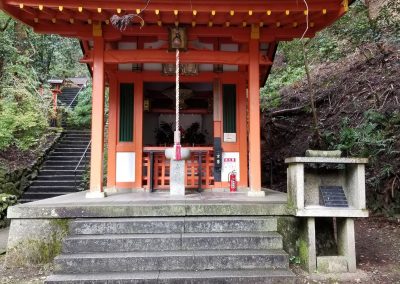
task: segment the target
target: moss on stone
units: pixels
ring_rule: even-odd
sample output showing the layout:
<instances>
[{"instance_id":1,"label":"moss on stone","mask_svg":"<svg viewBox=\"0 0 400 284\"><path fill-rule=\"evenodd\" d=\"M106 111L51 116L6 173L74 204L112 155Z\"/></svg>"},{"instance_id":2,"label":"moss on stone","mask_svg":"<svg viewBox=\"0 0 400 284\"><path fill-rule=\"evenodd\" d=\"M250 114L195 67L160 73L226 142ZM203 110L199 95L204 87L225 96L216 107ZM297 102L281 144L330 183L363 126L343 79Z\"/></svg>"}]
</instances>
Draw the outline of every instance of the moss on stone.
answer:
<instances>
[{"instance_id":1,"label":"moss on stone","mask_svg":"<svg viewBox=\"0 0 400 284\"><path fill-rule=\"evenodd\" d=\"M58 228L63 236L63 237L67 234L68 234L69 229L69 225L70 221L69 219L51 219L51 224Z\"/></svg>"},{"instance_id":2,"label":"moss on stone","mask_svg":"<svg viewBox=\"0 0 400 284\"><path fill-rule=\"evenodd\" d=\"M308 260L309 262L308 255L308 246L307 242L303 239L301 239L300 238L298 247L299 249L299 255L301 262L301 264L305 266L308 265Z\"/></svg>"},{"instance_id":3,"label":"moss on stone","mask_svg":"<svg viewBox=\"0 0 400 284\"><path fill-rule=\"evenodd\" d=\"M277 218L277 231L282 235L283 239L283 247L286 252L288 252L290 256L298 257L297 241L298 240L300 235L299 226L299 220L295 217L284 217L282 216Z\"/></svg>"},{"instance_id":4,"label":"moss on stone","mask_svg":"<svg viewBox=\"0 0 400 284\"><path fill-rule=\"evenodd\" d=\"M61 252L63 240L68 233L70 220L68 219L52 219L45 222L45 230L43 227L39 227L41 231L36 232L28 238L24 238L7 250L6 262L6 266L12 267L26 266L40 264L46 264L52 262L55 256L59 255Z\"/></svg>"},{"instance_id":5,"label":"moss on stone","mask_svg":"<svg viewBox=\"0 0 400 284\"><path fill-rule=\"evenodd\" d=\"M9 249L7 252L7 259L6 264L8 267L13 266L28 266L32 264L45 264L49 263L53 261L54 257L60 254L62 246L62 240L57 237L57 233L53 233L50 239L46 241L35 239L31 239L23 241L14 247Z\"/></svg>"}]
</instances>

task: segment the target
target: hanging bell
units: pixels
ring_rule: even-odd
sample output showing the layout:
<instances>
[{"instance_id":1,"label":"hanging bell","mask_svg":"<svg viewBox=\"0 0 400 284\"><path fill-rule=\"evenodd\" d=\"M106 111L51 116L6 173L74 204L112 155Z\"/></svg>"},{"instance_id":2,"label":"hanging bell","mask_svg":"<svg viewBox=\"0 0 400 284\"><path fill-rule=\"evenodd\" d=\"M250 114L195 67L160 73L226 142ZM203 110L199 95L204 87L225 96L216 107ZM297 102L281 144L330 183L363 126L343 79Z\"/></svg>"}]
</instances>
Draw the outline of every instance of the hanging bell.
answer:
<instances>
[{"instance_id":1,"label":"hanging bell","mask_svg":"<svg viewBox=\"0 0 400 284\"><path fill-rule=\"evenodd\" d=\"M172 42L172 47L178 49L180 48L182 43L181 38L179 33L178 31L175 35L175 37Z\"/></svg>"}]
</instances>

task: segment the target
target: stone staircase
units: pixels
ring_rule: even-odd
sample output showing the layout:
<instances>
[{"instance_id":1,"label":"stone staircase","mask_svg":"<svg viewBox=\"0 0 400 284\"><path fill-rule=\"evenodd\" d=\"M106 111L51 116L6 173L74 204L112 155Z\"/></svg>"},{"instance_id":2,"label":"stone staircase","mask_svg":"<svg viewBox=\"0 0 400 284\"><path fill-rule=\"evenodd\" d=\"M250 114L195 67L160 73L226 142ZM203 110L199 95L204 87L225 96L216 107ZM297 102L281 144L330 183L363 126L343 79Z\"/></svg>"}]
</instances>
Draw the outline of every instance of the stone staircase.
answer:
<instances>
[{"instance_id":1,"label":"stone staircase","mask_svg":"<svg viewBox=\"0 0 400 284\"><path fill-rule=\"evenodd\" d=\"M178 217L79 219L70 223L70 235L64 239L61 255L55 258L55 274L48 277L45 283L51 284L60 283L286 283L294 283L295 279L294 275L289 269L288 255L282 250L282 236L277 233L277 219L273 217L236 217Z\"/></svg>"},{"instance_id":2,"label":"stone staircase","mask_svg":"<svg viewBox=\"0 0 400 284\"><path fill-rule=\"evenodd\" d=\"M24 203L57 196L70 193L77 191L77 186L82 182L82 176L90 158L90 146L88 149L86 156L82 158L83 155L90 142L90 131L86 130L66 130L63 136L55 146L54 150L47 156L45 161L40 169L37 177L23 194L19 202Z\"/></svg>"},{"instance_id":3,"label":"stone staircase","mask_svg":"<svg viewBox=\"0 0 400 284\"><path fill-rule=\"evenodd\" d=\"M58 101L63 105L67 107L70 106L72 110L76 105L78 101L77 98L75 99L76 96L80 89L81 88L68 88L68 87L62 89L62 93L58 96Z\"/></svg>"}]
</instances>

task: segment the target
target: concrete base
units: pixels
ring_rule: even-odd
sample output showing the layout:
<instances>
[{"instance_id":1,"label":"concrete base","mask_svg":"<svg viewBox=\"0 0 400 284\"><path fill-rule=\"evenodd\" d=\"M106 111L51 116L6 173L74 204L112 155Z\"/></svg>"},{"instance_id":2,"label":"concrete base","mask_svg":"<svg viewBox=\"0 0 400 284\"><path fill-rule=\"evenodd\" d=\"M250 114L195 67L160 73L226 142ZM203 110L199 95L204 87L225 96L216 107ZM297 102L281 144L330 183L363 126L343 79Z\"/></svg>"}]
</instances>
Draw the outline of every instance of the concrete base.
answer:
<instances>
[{"instance_id":1,"label":"concrete base","mask_svg":"<svg viewBox=\"0 0 400 284\"><path fill-rule=\"evenodd\" d=\"M100 198L105 198L107 196L105 192L92 192L88 191L85 196L85 197L89 199Z\"/></svg>"},{"instance_id":2,"label":"concrete base","mask_svg":"<svg viewBox=\"0 0 400 284\"><path fill-rule=\"evenodd\" d=\"M318 257L317 258L317 269L319 273L333 273L348 272L348 265L346 257L342 256L320 256Z\"/></svg>"},{"instance_id":3,"label":"concrete base","mask_svg":"<svg viewBox=\"0 0 400 284\"><path fill-rule=\"evenodd\" d=\"M172 159L170 162L170 195L179 196L184 196L185 194L185 162L186 161L182 160L177 161Z\"/></svg>"},{"instance_id":4,"label":"concrete base","mask_svg":"<svg viewBox=\"0 0 400 284\"><path fill-rule=\"evenodd\" d=\"M300 257L302 261L303 267L305 270L311 273L318 270L318 272L324 273L339 272L356 272L356 267L355 237L354 228L354 220L350 218L337 218L337 224L338 256L330 256L324 257L316 255L316 237L315 218L310 217L304 220L299 247Z\"/></svg>"},{"instance_id":5,"label":"concrete base","mask_svg":"<svg viewBox=\"0 0 400 284\"><path fill-rule=\"evenodd\" d=\"M248 196L251 197L265 197L265 192L261 190L257 191L250 190L248 193Z\"/></svg>"}]
</instances>

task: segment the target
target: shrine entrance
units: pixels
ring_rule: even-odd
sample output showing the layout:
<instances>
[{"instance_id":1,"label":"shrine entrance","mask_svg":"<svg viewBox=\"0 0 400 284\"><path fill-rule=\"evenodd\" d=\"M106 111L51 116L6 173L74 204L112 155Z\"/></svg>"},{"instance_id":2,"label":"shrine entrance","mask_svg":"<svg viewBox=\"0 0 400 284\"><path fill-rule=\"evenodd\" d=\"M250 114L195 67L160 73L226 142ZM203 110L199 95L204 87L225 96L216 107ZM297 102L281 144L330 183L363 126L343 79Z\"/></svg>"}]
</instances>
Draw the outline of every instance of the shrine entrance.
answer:
<instances>
[{"instance_id":1,"label":"shrine entrance","mask_svg":"<svg viewBox=\"0 0 400 284\"><path fill-rule=\"evenodd\" d=\"M195 83L187 82L180 85L180 94L181 98L180 107L180 126L182 146L191 150L191 156L186 165L185 170L186 174L185 185L187 189L195 189L199 190L214 187L214 179L213 138L214 134L213 125L213 83ZM142 183L144 188L152 190L164 190L169 189L170 181L170 161L165 158L165 149L173 145L175 122L175 84L171 82L164 82L152 83L144 83L143 92L144 92L143 105L143 179Z\"/></svg>"}]
</instances>

